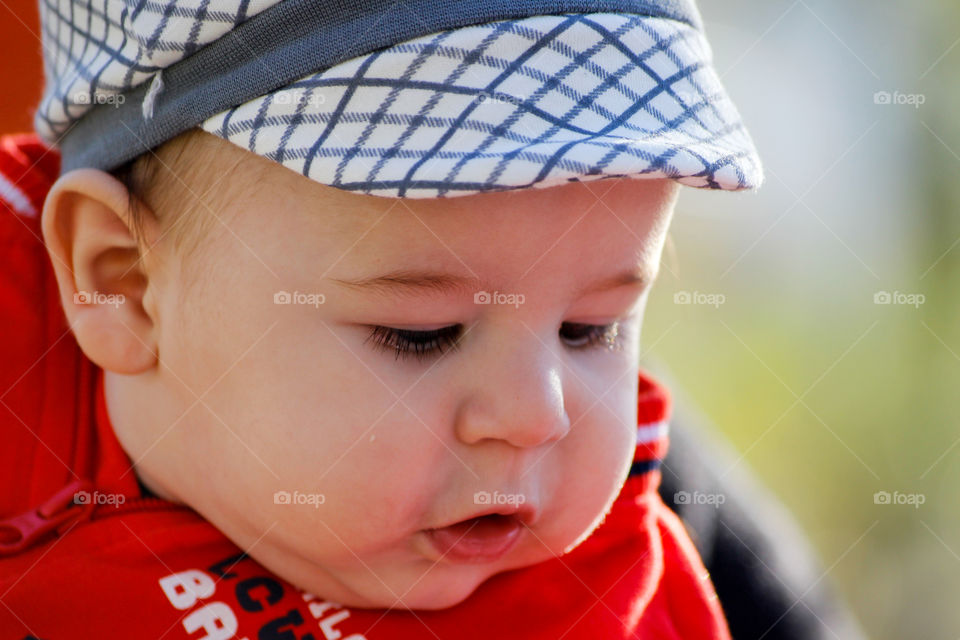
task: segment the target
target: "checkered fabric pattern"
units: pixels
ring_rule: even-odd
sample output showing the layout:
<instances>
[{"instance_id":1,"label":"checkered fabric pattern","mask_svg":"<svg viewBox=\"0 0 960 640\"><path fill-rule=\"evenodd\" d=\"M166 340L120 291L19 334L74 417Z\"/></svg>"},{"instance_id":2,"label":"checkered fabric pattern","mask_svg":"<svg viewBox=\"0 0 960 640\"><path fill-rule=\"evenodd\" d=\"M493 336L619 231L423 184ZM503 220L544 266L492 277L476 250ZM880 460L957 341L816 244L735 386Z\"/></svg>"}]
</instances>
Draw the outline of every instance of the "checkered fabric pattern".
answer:
<instances>
[{"instance_id":1,"label":"checkered fabric pattern","mask_svg":"<svg viewBox=\"0 0 960 640\"><path fill-rule=\"evenodd\" d=\"M204 121L202 128L317 181L344 189L375 195L407 197L441 197L521 187L547 187L573 179L588 180L617 175L672 178L695 187L742 189L756 186L761 174L750 137L709 63L711 54L705 38L697 30L676 21L624 14L600 13L533 17L489 23L422 37L338 65Z\"/></svg>"},{"instance_id":2,"label":"checkered fabric pattern","mask_svg":"<svg viewBox=\"0 0 960 640\"><path fill-rule=\"evenodd\" d=\"M414 198L452 197L481 192L532 187L543 188L573 180L592 180L614 176L673 179L694 187L733 190L755 188L762 182L762 169L753 142L714 70L710 48L702 32L684 22L635 14L601 12L542 15L492 22L432 33L341 62L201 121L199 127L321 183L364 194ZM57 49L54 63L48 62L48 87L36 118L37 132L52 142L90 107L157 77L157 72L224 34L238 23L275 4L275 0L234 4L234 11L210 10L212 0L128 2L117 16L117 1L87 0L86 24L57 10L50 0L42 0L45 40ZM99 41L89 35L102 29Z\"/></svg>"},{"instance_id":3,"label":"checkered fabric pattern","mask_svg":"<svg viewBox=\"0 0 960 640\"><path fill-rule=\"evenodd\" d=\"M153 79L159 71L180 60L281 0L244 0L229 3L206 0L148 0L119 2L115 0L39 0L39 8L45 64L45 91L35 117L34 126L38 134L52 143L96 104L109 104L131 88Z\"/></svg>"}]
</instances>

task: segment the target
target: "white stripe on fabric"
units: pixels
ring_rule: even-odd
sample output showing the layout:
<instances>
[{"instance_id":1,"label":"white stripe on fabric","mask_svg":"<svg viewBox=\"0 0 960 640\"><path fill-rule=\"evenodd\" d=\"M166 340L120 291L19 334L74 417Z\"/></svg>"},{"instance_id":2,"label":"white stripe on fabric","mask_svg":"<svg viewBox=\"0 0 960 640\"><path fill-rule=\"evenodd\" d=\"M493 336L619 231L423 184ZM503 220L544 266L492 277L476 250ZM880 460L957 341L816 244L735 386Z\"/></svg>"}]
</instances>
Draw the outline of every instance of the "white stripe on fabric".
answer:
<instances>
[{"instance_id":1,"label":"white stripe on fabric","mask_svg":"<svg viewBox=\"0 0 960 640\"><path fill-rule=\"evenodd\" d=\"M637 444L647 444L658 440L668 435L669 425L668 421L663 421L638 427L638 435Z\"/></svg>"},{"instance_id":2,"label":"white stripe on fabric","mask_svg":"<svg viewBox=\"0 0 960 640\"><path fill-rule=\"evenodd\" d=\"M0 198L6 201L14 210L23 215L34 217L37 215L37 211L24 193L11 182L7 178L4 174L0 173Z\"/></svg>"}]
</instances>

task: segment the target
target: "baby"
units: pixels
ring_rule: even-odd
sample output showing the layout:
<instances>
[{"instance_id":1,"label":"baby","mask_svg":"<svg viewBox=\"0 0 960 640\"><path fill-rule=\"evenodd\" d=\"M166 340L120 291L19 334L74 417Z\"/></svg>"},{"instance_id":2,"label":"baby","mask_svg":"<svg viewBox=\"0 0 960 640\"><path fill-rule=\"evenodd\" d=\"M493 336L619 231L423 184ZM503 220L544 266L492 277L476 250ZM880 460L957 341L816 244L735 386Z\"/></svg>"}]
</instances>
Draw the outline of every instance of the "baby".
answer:
<instances>
[{"instance_id":1,"label":"baby","mask_svg":"<svg viewBox=\"0 0 960 640\"><path fill-rule=\"evenodd\" d=\"M78 346L75 365L59 368L57 388L44 387L44 403L65 402L85 435L49 447L69 471L62 492L31 487L29 498L7 498L4 515L39 514L7 524L20 536L0 558L12 604L0 612L0 627L36 637L297 638L515 637L572 638L728 638L728 631L708 578L684 530L655 494L666 444L667 392L639 368L641 325L680 185L732 190L756 187L762 178L754 146L714 73L696 9L687 0L541 3L358 2L347 8L304 2L166 2L164 6L73 0L71 13L42 6L49 82L36 121L42 140L6 141L7 181L20 181L56 156L61 164L26 199L35 213L19 215L41 235L63 317L56 318Z\"/></svg>"}]
</instances>

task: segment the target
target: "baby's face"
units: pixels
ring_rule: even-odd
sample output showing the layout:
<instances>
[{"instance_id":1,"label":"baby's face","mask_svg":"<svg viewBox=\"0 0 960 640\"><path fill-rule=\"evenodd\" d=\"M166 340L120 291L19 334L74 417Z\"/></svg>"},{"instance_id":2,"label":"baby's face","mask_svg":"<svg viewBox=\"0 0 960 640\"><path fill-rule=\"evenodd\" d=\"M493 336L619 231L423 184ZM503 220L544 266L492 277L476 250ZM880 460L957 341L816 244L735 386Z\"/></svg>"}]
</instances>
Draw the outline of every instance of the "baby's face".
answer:
<instances>
[{"instance_id":1,"label":"baby's face","mask_svg":"<svg viewBox=\"0 0 960 640\"><path fill-rule=\"evenodd\" d=\"M303 589L348 606L432 609L455 606L496 573L550 559L578 545L596 528L622 487L635 449L639 331L650 282L656 274L677 188L671 181L618 179L436 200L389 199L353 194L313 182L269 161L256 157L228 176L182 176L199 194L209 188L238 195L213 212L222 218L201 245L202 258L186 269L169 268L149 281L148 300L155 316L159 367L136 377L107 374L108 405L119 437L145 483L159 493L190 505L263 565ZM431 533L484 512L518 510L514 517L488 517ZM244 153L225 143L223 154ZM630 284L628 273L648 281Z\"/></svg>"}]
</instances>

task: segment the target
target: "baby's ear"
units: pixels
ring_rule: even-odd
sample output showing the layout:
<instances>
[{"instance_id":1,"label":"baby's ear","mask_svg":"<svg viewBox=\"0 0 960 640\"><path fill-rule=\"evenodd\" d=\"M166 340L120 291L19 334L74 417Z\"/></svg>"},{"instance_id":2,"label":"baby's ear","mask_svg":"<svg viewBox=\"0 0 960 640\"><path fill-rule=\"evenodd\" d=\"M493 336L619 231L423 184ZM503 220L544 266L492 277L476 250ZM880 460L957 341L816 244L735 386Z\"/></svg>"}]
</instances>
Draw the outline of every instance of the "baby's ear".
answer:
<instances>
[{"instance_id":1,"label":"baby's ear","mask_svg":"<svg viewBox=\"0 0 960 640\"><path fill-rule=\"evenodd\" d=\"M52 187L45 201L42 216L42 234L56 274L61 301L71 328L83 352L101 368L122 374L136 374L155 366L157 362L154 319L143 299L149 290L139 247L131 227L130 196L125 186L110 174L94 169L77 169L61 176Z\"/></svg>"}]
</instances>

